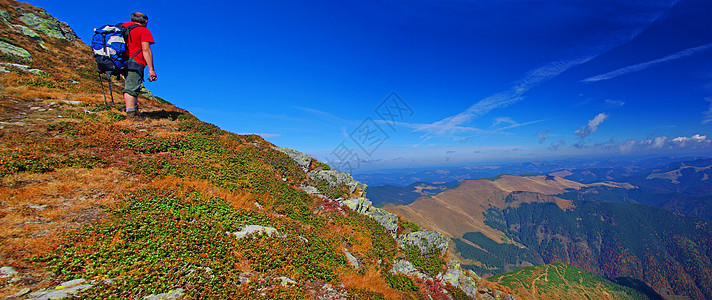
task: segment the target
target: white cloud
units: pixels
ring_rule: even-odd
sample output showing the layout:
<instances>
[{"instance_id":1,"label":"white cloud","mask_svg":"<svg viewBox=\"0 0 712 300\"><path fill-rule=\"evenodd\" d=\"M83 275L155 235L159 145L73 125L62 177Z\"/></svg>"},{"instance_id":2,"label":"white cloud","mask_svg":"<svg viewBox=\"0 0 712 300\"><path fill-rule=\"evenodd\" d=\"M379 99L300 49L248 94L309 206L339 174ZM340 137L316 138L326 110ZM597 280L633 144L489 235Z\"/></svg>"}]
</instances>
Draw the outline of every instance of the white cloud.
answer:
<instances>
[{"instance_id":1,"label":"white cloud","mask_svg":"<svg viewBox=\"0 0 712 300\"><path fill-rule=\"evenodd\" d=\"M651 139L651 144L650 148L654 149L658 149L662 148L666 144L669 139L667 136L659 136L652 140Z\"/></svg>"},{"instance_id":2,"label":"white cloud","mask_svg":"<svg viewBox=\"0 0 712 300\"><path fill-rule=\"evenodd\" d=\"M579 136L581 139L585 138L591 134L595 132L602 122L603 122L608 119L609 115L608 115L604 113L599 113L601 114L596 115L593 119L589 120L587 125L582 127L581 129L575 131L575 134Z\"/></svg>"},{"instance_id":3,"label":"white cloud","mask_svg":"<svg viewBox=\"0 0 712 300\"><path fill-rule=\"evenodd\" d=\"M590 77L581 81L583 82L595 82L614 78L625 74L639 71L661 64L686 57L712 48L712 43L683 50L658 59L625 67L603 74Z\"/></svg>"},{"instance_id":4,"label":"white cloud","mask_svg":"<svg viewBox=\"0 0 712 300\"><path fill-rule=\"evenodd\" d=\"M621 153L626 154L631 152L636 144L637 144L637 141L635 140L629 140L619 144L619 149Z\"/></svg>"},{"instance_id":5,"label":"white cloud","mask_svg":"<svg viewBox=\"0 0 712 300\"><path fill-rule=\"evenodd\" d=\"M696 135L694 135L690 137L678 137L673 139L672 142L677 143L684 147L685 146L689 143L710 143L711 141L706 139L708 138L704 135L694 134Z\"/></svg>"}]
</instances>

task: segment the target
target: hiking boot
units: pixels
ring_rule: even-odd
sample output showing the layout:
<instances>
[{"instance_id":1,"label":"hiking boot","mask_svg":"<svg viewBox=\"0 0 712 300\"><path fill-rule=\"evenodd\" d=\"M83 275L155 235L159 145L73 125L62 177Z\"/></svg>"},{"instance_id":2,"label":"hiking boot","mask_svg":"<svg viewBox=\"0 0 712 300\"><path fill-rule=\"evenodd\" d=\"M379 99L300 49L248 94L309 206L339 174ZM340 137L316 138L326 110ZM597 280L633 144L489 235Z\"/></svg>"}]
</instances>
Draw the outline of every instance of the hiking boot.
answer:
<instances>
[{"instance_id":1,"label":"hiking boot","mask_svg":"<svg viewBox=\"0 0 712 300\"><path fill-rule=\"evenodd\" d=\"M127 111L126 114L126 119L128 120L139 121L144 119L144 118L140 113L138 110L134 110L130 111Z\"/></svg>"}]
</instances>

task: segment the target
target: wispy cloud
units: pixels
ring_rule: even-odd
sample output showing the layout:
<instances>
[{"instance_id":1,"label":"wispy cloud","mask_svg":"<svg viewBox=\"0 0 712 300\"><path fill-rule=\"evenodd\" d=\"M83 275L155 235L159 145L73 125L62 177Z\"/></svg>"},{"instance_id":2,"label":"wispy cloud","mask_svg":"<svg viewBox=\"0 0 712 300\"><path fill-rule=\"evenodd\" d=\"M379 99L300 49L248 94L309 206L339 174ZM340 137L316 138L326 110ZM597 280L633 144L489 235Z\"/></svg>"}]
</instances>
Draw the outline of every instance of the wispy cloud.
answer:
<instances>
[{"instance_id":1,"label":"wispy cloud","mask_svg":"<svg viewBox=\"0 0 712 300\"><path fill-rule=\"evenodd\" d=\"M607 106L611 108L619 108L626 104L625 103L624 101L609 99L605 99L604 101Z\"/></svg>"},{"instance_id":2,"label":"wispy cloud","mask_svg":"<svg viewBox=\"0 0 712 300\"><path fill-rule=\"evenodd\" d=\"M706 101L710 103L707 111L703 112L703 117L702 124L706 124L707 123L712 122L712 97L706 97L705 100Z\"/></svg>"},{"instance_id":3,"label":"wispy cloud","mask_svg":"<svg viewBox=\"0 0 712 300\"><path fill-rule=\"evenodd\" d=\"M357 121L347 120L339 117L331 113L316 109L312 108L295 106L293 108L303 111L316 116L320 119L324 121L339 124L347 124L354 123Z\"/></svg>"},{"instance_id":4,"label":"wispy cloud","mask_svg":"<svg viewBox=\"0 0 712 300\"><path fill-rule=\"evenodd\" d=\"M577 135L582 139L586 138L588 136L596 131L600 125L602 123L609 118L609 115L608 115L604 113L599 113L601 114L596 115L593 119L589 120L587 125L584 126L574 132Z\"/></svg>"},{"instance_id":5,"label":"wispy cloud","mask_svg":"<svg viewBox=\"0 0 712 300\"><path fill-rule=\"evenodd\" d=\"M540 130L539 130L533 135L538 135L539 137L539 141L537 141L541 144L544 143L549 136L549 132L551 129L552 128L548 128L543 132Z\"/></svg>"},{"instance_id":6,"label":"wispy cloud","mask_svg":"<svg viewBox=\"0 0 712 300\"><path fill-rule=\"evenodd\" d=\"M624 67L607 73L594 76L582 80L582 82L594 82L611 79L629 73L636 72L658 65L693 55L706 50L712 49L712 42L704 45L683 50L658 59L629 66Z\"/></svg>"},{"instance_id":7,"label":"wispy cloud","mask_svg":"<svg viewBox=\"0 0 712 300\"><path fill-rule=\"evenodd\" d=\"M519 123L517 122L512 120L512 121L511 125L500 128L493 130L493 132L500 132L506 130L523 126L525 126L542 122L547 121L552 119L539 119L541 120L527 121L529 122Z\"/></svg>"},{"instance_id":8,"label":"wispy cloud","mask_svg":"<svg viewBox=\"0 0 712 300\"><path fill-rule=\"evenodd\" d=\"M570 50L571 54L561 59L547 63L526 73L523 77L513 83L509 89L485 98L477 102L462 112L435 122L417 127L413 130L427 133L422 137L428 139L430 135L453 137L463 125L468 124L495 109L509 106L523 100L526 92L533 88L554 78L573 67L583 64L610 50L627 43L645 30L670 8L680 1L674 0L670 1L659 1L649 4L649 12L643 13L626 20L627 23L621 24L621 29L604 32L596 37L592 37L593 42L579 45Z\"/></svg>"}]
</instances>

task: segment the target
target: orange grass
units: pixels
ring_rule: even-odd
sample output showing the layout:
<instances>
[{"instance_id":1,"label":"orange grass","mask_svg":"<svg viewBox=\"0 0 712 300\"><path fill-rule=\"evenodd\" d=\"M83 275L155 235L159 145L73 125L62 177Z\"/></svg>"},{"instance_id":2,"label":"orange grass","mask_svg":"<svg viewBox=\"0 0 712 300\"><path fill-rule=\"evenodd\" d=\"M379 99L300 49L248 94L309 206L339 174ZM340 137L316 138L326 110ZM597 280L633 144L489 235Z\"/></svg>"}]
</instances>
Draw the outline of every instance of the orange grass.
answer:
<instances>
[{"instance_id":1,"label":"orange grass","mask_svg":"<svg viewBox=\"0 0 712 300\"><path fill-rule=\"evenodd\" d=\"M14 267L25 279L18 284L0 290L0 295L5 296L11 295L23 286L29 286L33 289L46 287L53 283L50 275L44 269L44 264L29 261L28 259L47 254L63 242L67 233L81 228L103 217L106 209L118 204L123 194L128 193L139 185L124 177L119 169L60 169L43 174L21 173L6 176L0 180L0 217L0 265ZM83 242L90 243L94 242L91 238Z\"/></svg>"},{"instance_id":2,"label":"orange grass","mask_svg":"<svg viewBox=\"0 0 712 300\"><path fill-rule=\"evenodd\" d=\"M345 271L341 272L340 280L344 283L345 286L357 289L370 291L382 294L387 299L404 299L405 295L404 293L390 287L383 278L380 271L370 268L365 271L364 274L357 274L352 271Z\"/></svg>"},{"instance_id":3,"label":"orange grass","mask_svg":"<svg viewBox=\"0 0 712 300\"><path fill-rule=\"evenodd\" d=\"M205 180L180 178L174 175L170 175L163 178L154 179L149 185L154 188L166 190L174 190L186 192L197 191L210 196L220 198L230 203L233 208L237 210L249 210L253 209L256 196L248 192L239 190L231 191L218 187Z\"/></svg>"}]
</instances>

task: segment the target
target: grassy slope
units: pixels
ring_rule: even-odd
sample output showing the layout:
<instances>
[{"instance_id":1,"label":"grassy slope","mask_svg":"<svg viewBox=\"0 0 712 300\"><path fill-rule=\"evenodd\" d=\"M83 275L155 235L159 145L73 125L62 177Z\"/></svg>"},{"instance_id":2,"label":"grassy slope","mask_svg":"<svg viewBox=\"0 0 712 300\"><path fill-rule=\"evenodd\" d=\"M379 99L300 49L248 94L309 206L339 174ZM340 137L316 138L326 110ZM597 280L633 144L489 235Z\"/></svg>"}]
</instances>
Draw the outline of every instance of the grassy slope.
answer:
<instances>
[{"instance_id":1,"label":"grassy slope","mask_svg":"<svg viewBox=\"0 0 712 300\"><path fill-rule=\"evenodd\" d=\"M604 277L561 263L554 263L546 265L522 268L518 270L497 275L487 279L511 288L524 299L645 299L650 299L644 294L631 288L620 285Z\"/></svg>"},{"instance_id":2,"label":"grassy slope","mask_svg":"<svg viewBox=\"0 0 712 300\"><path fill-rule=\"evenodd\" d=\"M89 290L82 296L92 298L136 298L181 287L186 289L188 298L307 298L323 294L327 283L355 298L372 299L398 299L437 295L444 288L461 295L455 289L387 273L394 260L409 255L399 250L394 239L373 220L340 207L331 199L309 195L297 187L304 185L314 185L329 189L325 194L336 195L344 187L326 187L310 180L298 165L259 136L233 134L196 119L191 114L164 101L142 98L140 104L148 119L138 122L125 121L121 105L104 106L90 50L86 45L42 36L48 51L31 39L0 24L0 33L4 39L29 50L34 60L25 61L6 55L0 56L0 61L24 64L43 70L47 74L39 76L14 68L0 75L0 225L0 266L13 266L20 274L19 280L0 279L0 296L11 295L23 288L40 289L74 278L98 279L111 278L114 283ZM237 240L230 233L251 224L275 227L281 236L266 236ZM39 12L35 7L8 0L0 0L0 9L9 12L11 20L16 20L19 10ZM362 267L355 269L347 263L343 248L357 257ZM278 284L280 275L294 279L295 285ZM430 267L439 258L416 267Z\"/></svg>"}]
</instances>

